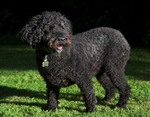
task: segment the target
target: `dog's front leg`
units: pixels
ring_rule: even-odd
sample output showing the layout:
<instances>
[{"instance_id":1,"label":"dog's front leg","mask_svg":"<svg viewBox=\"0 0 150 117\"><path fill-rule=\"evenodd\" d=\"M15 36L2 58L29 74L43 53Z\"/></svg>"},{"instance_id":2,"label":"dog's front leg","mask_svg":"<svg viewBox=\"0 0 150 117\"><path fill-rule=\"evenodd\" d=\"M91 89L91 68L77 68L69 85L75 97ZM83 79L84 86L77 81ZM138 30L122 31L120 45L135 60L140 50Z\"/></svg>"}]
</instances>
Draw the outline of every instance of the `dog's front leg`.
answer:
<instances>
[{"instance_id":1,"label":"dog's front leg","mask_svg":"<svg viewBox=\"0 0 150 117\"><path fill-rule=\"evenodd\" d=\"M47 83L47 106L46 104L45 110L49 110L48 111L52 110L56 110L57 106L58 108L58 104L59 90L60 88L53 86L49 86Z\"/></svg>"},{"instance_id":2,"label":"dog's front leg","mask_svg":"<svg viewBox=\"0 0 150 117\"><path fill-rule=\"evenodd\" d=\"M91 79L86 79L86 81L83 81L82 79L82 81L78 83L78 85L83 95L83 97L85 104L86 108L86 112L92 112L96 110L95 106L97 102L97 100L95 96L95 94L93 90L93 87Z\"/></svg>"}]
</instances>

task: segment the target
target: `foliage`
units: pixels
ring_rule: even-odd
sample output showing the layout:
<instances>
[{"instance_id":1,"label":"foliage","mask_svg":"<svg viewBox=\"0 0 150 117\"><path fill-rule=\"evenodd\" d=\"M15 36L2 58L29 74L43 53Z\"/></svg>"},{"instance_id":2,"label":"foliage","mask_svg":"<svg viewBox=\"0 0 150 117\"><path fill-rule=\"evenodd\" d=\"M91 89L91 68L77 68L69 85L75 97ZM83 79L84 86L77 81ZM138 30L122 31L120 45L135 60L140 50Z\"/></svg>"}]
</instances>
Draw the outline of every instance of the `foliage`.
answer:
<instances>
[{"instance_id":1,"label":"foliage","mask_svg":"<svg viewBox=\"0 0 150 117\"><path fill-rule=\"evenodd\" d=\"M67 117L109 117L148 117L150 114L150 82L149 75L150 77L150 50L146 49L132 49L131 58L126 68L126 77L128 81L132 88L132 93L126 109L112 108L111 109L112 105L116 104L118 100L118 94L109 102L104 103L100 101L104 96L104 92L105 93L103 89L96 80L94 77L93 80L95 91L98 101L97 108L96 112L90 113L85 113L85 108L84 104L82 100L82 96L76 84L66 88L62 88L59 100L59 106L57 110L48 112L42 110L42 108L46 102L45 84L43 80L39 74L36 67L34 50L30 49L25 46L0 46L0 56L1 54L0 61L0 116L3 117L61 117L65 115Z\"/></svg>"},{"instance_id":2,"label":"foliage","mask_svg":"<svg viewBox=\"0 0 150 117\"><path fill-rule=\"evenodd\" d=\"M87 1L81 0L55 0L52 2L48 0L38 1L33 0L32 2L28 0L3 0L3 1L0 7L0 34L4 34L17 32L28 20L31 17L44 11L58 11L67 16L71 21L73 25L73 32L76 33L84 31L95 27L106 26L114 28L120 30L125 36L132 46L146 46L150 45L150 39L148 35L147 34L150 30L150 21L148 16L150 15L149 5L148 1L138 1L134 2L132 1L130 2L125 0L123 1L94 0L95 1L89 0L85 0Z\"/></svg>"}]
</instances>

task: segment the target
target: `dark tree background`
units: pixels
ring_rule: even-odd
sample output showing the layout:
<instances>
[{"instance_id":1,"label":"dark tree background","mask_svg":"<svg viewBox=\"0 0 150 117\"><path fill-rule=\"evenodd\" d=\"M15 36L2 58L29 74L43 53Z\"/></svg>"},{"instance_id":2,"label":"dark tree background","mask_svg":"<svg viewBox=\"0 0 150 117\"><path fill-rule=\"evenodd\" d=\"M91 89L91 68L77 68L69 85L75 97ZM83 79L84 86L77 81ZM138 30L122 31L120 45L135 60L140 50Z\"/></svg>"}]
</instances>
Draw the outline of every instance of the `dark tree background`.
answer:
<instances>
[{"instance_id":1,"label":"dark tree background","mask_svg":"<svg viewBox=\"0 0 150 117\"><path fill-rule=\"evenodd\" d=\"M74 34L80 32L88 30L88 29L103 26L111 27L120 30L125 36L129 42L131 46L136 47L150 47L150 12L149 3L145 1L129 0L120 1L114 0L108 1L110 0L1 0L0 7L0 35L16 34L20 29L27 21L31 16L38 14L44 11L58 11L65 15L68 19L70 19L73 25L73 30Z\"/></svg>"}]
</instances>

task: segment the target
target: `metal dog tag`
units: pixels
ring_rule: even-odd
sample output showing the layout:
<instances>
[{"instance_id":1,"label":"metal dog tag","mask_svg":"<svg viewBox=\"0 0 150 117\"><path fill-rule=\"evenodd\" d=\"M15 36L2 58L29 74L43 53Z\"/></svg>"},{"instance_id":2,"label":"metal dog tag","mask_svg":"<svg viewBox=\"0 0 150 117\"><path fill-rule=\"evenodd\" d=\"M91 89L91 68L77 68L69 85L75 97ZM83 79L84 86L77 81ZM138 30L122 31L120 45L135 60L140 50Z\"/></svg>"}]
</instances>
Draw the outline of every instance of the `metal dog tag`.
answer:
<instances>
[{"instance_id":1,"label":"metal dog tag","mask_svg":"<svg viewBox=\"0 0 150 117\"><path fill-rule=\"evenodd\" d=\"M49 65L49 61L47 59L47 55L46 55L43 62L42 63L42 67L48 67Z\"/></svg>"}]
</instances>

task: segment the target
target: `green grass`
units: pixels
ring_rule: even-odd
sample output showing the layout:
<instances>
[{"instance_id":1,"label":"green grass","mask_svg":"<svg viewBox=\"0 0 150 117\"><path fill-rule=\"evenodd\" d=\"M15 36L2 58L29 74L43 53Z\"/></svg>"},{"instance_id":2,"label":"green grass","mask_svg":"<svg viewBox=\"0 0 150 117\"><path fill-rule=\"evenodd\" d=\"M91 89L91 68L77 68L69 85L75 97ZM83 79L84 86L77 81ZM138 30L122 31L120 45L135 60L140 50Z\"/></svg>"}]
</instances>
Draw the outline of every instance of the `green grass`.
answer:
<instances>
[{"instance_id":1,"label":"green grass","mask_svg":"<svg viewBox=\"0 0 150 117\"><path fill-rule=\"evenodd\" d=\"M57 110L48 112L41 109L45 104L46 102L45 84L43 80L39 74L36 68L34 51L28 47L24 46L0 46L0 117L65 117L123 117L150 117L150 50L146 49L132 49L131 56L130 60L126 68L126 77L128 81L132 88L132 93L126 109L122 109L116 108L112 109L111 106L117 103L119 94L114 95L116 96L109 102L105 103L100 102L96 105L97 111L92 113L84 113L85 108L84 104L82 100L82 96L76 84L66 88L62 88L59 100L60 103ZM105 93L103 89L93 77L93 81L96 95L99 100L103 98Z\"/></svg>"}]
</instances>

